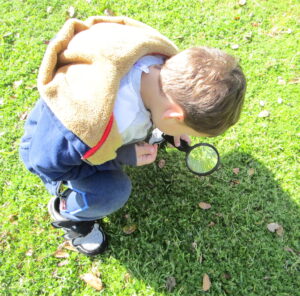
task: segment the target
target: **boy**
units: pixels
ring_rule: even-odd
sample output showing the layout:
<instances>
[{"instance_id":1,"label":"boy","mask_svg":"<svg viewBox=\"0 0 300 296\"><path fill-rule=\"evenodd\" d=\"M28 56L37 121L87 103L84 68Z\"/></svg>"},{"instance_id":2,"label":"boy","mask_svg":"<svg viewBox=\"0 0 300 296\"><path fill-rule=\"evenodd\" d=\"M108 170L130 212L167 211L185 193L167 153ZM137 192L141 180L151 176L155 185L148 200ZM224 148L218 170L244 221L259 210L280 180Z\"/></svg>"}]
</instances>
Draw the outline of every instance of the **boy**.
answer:
<instances>
[{"instance_id":1,"label":"boy","mask_svg":"<svg viewBox=\"0 0 300 296\"><path fill-rule=\"evenodd\" d=\"M20 153L27 168L42 179L50 193L56 196L48 203L48 209L54 221L53 226L63 229L66 233L64 237L70 240L79 251L87 255L96 255L104 251L107 244L106 236L99 224L98 220L122 207L130 196L131 184L128 176L122 171L121 164L144 165L155 161L157 153L157 145L152 145L142 142L154 126L167 134L174 136L176 146L182 137L188 141L188 136L216 136L237 122L242 107L246 84L243 73L234 58L216 49L202 47L189 49L180 53L173 43L151 27L126 17L91 17L85 22L74 19L68 21L50 43L45 54L39 73L38 88L41 96L26 122L24 135L21 142ZM67 186L67 190L62 190L63 186Z\"/></svg>"}]
</instances>

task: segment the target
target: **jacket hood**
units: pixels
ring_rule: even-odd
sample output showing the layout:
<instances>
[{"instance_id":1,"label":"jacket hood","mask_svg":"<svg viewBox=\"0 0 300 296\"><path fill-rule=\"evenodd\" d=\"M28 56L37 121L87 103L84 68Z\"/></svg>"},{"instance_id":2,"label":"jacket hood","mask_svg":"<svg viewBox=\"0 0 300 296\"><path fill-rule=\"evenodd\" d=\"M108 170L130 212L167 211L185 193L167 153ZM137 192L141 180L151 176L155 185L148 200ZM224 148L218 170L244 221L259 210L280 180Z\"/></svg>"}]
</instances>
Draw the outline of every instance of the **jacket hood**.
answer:
<instances>
[{"instance_id":1,"label":"jacket hood","mask_svg":"<svg viewBox=\"0 0 300 296\"><path fill-rule=\"evenodd\" d=\"M38 75L38 88L41 96L58 119L71 131L93 150L86 157L92 164L99 164L115 157L115 150L123 144L112 114L114 103L119 87L120 81L138 59L145 55L158 53L167 56L171 56L177 53L177 46L156 30L142 23L126 17L100 17L91 17L84 21L73 19L68 20L47 47ZM108 143L113 143L111 147ZM110 155L102 157L101 155Z\"/></svg>"}]
</instances>

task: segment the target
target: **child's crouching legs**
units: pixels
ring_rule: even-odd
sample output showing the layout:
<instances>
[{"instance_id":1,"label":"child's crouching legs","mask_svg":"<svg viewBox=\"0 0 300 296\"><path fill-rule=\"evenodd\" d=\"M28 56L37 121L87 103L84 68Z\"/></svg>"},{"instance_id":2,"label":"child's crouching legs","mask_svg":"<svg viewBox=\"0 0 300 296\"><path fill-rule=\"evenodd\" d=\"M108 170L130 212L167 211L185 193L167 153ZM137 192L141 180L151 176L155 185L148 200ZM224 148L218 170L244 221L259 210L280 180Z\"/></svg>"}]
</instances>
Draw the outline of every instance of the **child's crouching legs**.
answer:
<instances>
[{"instance_id":1,"label":"child's crouching legs","mask_svg":"<svg viewBox=\"0 0 300 296\"><path fill-rule=\"evenodd\" d=\"M60 211L60 214L67 219L75 221L90 221L97 220L114 212L124 206L128 199L131 192L131 182L128 176L123 171L111 171L100 171L97 173L84 179L73 181L69 181L68 184L72 191L68 196L66 200L66 207Z\"/></svg>"}]
</instances>

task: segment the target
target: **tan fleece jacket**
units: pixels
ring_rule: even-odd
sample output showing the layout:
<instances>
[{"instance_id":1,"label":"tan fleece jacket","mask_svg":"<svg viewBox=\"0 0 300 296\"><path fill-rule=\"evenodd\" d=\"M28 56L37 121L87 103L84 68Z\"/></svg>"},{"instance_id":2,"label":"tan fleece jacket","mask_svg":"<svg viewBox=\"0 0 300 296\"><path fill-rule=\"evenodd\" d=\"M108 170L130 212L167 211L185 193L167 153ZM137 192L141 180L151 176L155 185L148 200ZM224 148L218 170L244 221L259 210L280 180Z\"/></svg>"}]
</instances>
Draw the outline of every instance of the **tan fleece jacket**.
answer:
<instances>
[{"instance_id":1,"label":"tan fleece jacket","mask_svg":"<svg viewBox=\"0 0 300 296\"><path fill-rule=\"evenodd\" d=\"M138 59L149 54L161 54L169 57L177 53L177 47L169 40L156 30L142 23L126 17L90 17L85 22L75 19L69 19L48 46L40 68L38 79L38 87L40 94L52 111L65 127L71 131L91 148L83 157L92 164L100 164L117 157L115 152L122 144L122 140L112 113L120 81Z\"/></svg>"}]
</instances>

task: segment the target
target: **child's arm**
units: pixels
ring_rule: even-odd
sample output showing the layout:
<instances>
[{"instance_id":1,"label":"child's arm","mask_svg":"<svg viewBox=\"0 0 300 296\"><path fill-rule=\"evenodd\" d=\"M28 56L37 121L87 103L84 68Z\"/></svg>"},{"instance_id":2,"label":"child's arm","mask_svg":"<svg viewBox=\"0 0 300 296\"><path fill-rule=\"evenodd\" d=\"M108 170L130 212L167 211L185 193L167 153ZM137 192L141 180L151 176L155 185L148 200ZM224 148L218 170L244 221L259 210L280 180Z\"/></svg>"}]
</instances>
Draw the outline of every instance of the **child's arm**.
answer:
<instances>
[{"instance_id":1,"label":"child's arm","mask_svg":"<svg viewBox=\"0 0 300 296\"><path fill-rule=\"evenodd\" d=\"M79 179L87 177L100 170L100 166L92 166L86 163L82 160L82 156L87 148L76 136L69 133L59 123L50 110L46 105L43 100L39 100L36 104L29 116L25 126L25 133L22 139L20 149L24 151L21 155L25 155L24 161L27 168L34 173L48 180L54 181ZM115 169L119 166L122 158L101 164L101 169L111 170ZM127 149L126 156L135 155L135 149L133 144L131 149Z\"/></svg>"},{"instance_id":2,"label":"child's arm","mask_svg":"<svg viewBox=\"0 0 300 296\"><path fill-rule=\"evenodd\" d=\"M55 141L49 142L47 138L44 139L44 145L49 148L43 153L38 152L39 148L39 145L37 141L33 141L29 156L31 165L34 172L53 181L68 180L76 180L87 177L98 171L120 169L122 164L129 165L137 165L137 158L134 144L123 146L116 151L117 155L116 159L111 160L99 165L90 165L84 162L80 154L74 146L64 137L57 136Z\"/></svg>"}]
</instances>

